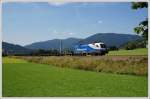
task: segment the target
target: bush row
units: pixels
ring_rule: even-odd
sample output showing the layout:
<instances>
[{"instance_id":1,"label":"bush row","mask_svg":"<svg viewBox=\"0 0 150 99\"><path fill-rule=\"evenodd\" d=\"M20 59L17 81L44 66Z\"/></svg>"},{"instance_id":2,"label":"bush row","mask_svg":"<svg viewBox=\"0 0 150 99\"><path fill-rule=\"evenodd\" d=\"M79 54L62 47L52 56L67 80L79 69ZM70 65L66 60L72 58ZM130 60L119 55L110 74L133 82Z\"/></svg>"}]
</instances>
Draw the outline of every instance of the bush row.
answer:
<instances>
[{"instance_id":1,"label":"bush row","mask_svg":"<svg viewBox=\"0 0 150 99\"><path fill-rule=\"evenodd\" d=\"M80 57L62 56L58 56L44 57L40 56L42 57L15 57L17 58L21 58L27 60L27 61L36 63L45 64L51 65L64 68L68 68L79 69L92 71L101 72L109 73L124 74L141 75L147 75L148 73L148 58L146 57L130 57L125 59L127 60L117 59L117 60L110 58L102 58L84 57Z\"/></svg>"}]
</instances>

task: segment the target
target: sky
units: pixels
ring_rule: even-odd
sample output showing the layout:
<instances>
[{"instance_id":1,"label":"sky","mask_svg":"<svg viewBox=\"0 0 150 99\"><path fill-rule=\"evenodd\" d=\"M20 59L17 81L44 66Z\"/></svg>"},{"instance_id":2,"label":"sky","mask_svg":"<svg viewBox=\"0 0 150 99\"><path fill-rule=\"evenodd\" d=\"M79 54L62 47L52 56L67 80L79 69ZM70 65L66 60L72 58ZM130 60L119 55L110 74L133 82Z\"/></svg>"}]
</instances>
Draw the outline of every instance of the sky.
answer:
<instances>
[{"instance_id":1,"label":"sky","mask_svg":"<svg viewBox=\"0 0 150 99\"><path fill-rule=\"evenodd\" d=\"M133 29L135 27L142 21L146 19L148 16L148 10L147 8L136 10L131 9L131 3L129 2L106 2L108 3L100 2L94 2L96 3L86 2L75 3L67 2L14 2L6 2L2 4L2 29L3 41L15 44L24 45L22 46L36 42L49 40L56 39L64 39L72 37L77 38L85 38L94 34L99 33L108 33L131 34L136 34Z\"/></svg>"}]
</instances>

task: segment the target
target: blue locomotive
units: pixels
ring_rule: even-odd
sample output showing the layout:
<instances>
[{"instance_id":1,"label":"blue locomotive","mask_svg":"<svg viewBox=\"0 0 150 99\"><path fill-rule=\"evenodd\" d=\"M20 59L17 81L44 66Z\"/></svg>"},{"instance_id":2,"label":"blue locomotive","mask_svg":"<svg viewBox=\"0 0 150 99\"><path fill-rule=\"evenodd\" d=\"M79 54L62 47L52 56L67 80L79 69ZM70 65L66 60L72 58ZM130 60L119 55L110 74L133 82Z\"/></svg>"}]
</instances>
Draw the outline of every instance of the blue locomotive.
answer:
<instances>
[{"instance_id":1,"label":"blue locomotive","mask_svg":"<svg viewBox=\"0 0 150 99\"><path fill-rule=\"evenodd\" d=\"M97 42L99 43L84 44L81 44L75 45L75 48L74 53L78 55L105 55L107 52L108 54L108 52L107 48L105 44L101 42Z\"/></svg>"}]
</instances>

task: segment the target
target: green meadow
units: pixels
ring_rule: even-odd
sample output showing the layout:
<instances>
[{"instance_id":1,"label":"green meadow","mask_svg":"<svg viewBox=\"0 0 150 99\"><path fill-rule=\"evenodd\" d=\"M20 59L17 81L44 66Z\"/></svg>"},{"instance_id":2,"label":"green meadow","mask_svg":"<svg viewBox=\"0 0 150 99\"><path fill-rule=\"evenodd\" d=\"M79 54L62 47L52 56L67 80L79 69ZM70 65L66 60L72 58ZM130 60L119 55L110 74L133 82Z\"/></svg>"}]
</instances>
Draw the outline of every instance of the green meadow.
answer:
<instances>
[{"instance_id":1,"label":"green meadow","mask_svg":"<svg viewBox=\"0 0 150 99\"><path fill-rule=\"evenodd\" d=\"M148 48L137 48L139 49L129 50L122 50L114 51L110 51L108 55L148 55Z\"/></svg>"},{"instance_id":2,"label":"green meadow","mask_svg":"<svg viewBox=\"0 0 150 99\"><path fill-rule=\"evenodd\" d=\"M144 97L148 96L148 81L147 76L127 75L114 74L110 73L105 73L89 71L81 70L66 68L62 68L51 65L41 64L28 62L24 60L5 57L3 57L3 63L2 67L3 73L2 75L3 79L3 83L2 88L3 86L3 91L2 93L3 97L18 97L22 96L26 97L31 96L29 97L36 96L67 96L96 96L100 97L111 96L124 96L126 97L131 96Z\"/></svg>"}]
</instances>

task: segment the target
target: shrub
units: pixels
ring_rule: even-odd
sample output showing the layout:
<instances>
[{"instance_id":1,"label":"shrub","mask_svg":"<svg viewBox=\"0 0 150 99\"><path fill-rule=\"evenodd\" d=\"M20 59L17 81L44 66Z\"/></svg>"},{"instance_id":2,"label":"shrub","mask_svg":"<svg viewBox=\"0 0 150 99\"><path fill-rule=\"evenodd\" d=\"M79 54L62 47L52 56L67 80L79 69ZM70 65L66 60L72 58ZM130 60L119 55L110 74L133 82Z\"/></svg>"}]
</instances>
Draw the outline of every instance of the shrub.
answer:
<instances>
[{"instance_id":1,"label":"shrub","mask_svg":"<svg viewBox=\"0 0 150 99\"><path fill-rule=\"evenodd\" d=\"M123 45L121 46L125 49L128 50L132 50L138 48L146 48L146 42L143 38L142 40L138 40L130 41L126 43Z\"/></svg>"}]
</instances>

